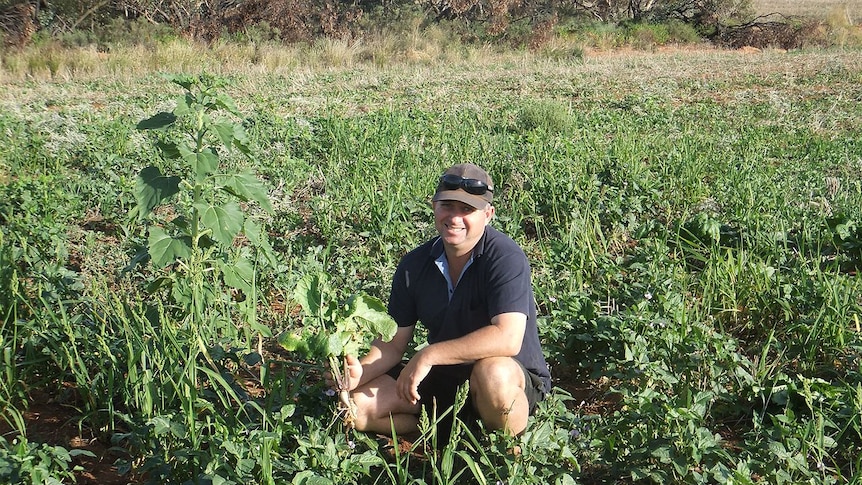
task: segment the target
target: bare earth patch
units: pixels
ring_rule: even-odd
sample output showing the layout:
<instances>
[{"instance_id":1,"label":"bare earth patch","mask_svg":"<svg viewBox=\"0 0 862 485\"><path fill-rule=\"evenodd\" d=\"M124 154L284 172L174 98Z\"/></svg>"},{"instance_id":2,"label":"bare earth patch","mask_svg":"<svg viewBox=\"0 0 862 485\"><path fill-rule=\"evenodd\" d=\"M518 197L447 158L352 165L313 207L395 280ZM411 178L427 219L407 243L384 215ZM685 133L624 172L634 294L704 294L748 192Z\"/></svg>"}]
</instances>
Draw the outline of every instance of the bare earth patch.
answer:
<instances>
[{"instance_id":1,"label":"bare earth patch","mask_svg":"<svg viewBox=\"0 0 862 485\"><path fill-rule=\"evenodd\" d=\"M103 438L98 437L94 431L78 424L81 418L78 411L72 407L59 404L46 394L33 393L28 410L22 413L25 421L28 441L32 443L43 443L54 446L60 446L69 450L84 450L92 452L96 457L80 456L73 459L71 466L80 466L82 471L76 473L78 485L133 485L144 483L139 477L121 475L114 463L121 455ZM0 422L0 433L10 442L16 433L4 422Z\"/></svg>"}]
</instances>

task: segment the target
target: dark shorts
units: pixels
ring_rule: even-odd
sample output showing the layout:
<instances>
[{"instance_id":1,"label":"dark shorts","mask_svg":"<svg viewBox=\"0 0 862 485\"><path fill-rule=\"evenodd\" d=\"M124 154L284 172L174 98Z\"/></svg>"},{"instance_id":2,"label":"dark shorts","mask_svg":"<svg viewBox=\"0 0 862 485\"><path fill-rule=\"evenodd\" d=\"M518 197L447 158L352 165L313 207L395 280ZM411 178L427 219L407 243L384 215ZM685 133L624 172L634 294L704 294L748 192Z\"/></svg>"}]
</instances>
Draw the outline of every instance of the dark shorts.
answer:
<instances>
[{"instance_id":1,"label":"dark shorts","mask_svg":"<svg viewBox=\"0 0 862 485\"><path fill-rule=\"evenodd\" d=\"M468 381L472 370L472 364L462 364L464 365L434 366L426 377L419 385L420 404L424 407L429 416L440 416L454 404L458 388ZM544 387L541 377L525 368L523 364L516 360L525 376L525 392L529 407L529 414L533 415L538 405L545 397ZM472 404L472 399L468 396L465 404L459 414L459 418L466 422L479 420L478 412ZM396 380L406 363L402 362L391 369L386 373ZM445 419L441 425L446 426L447 423L451 423L451 419ZM434 406L436 401L436 415Z\"/></svg>"}]
</instances>

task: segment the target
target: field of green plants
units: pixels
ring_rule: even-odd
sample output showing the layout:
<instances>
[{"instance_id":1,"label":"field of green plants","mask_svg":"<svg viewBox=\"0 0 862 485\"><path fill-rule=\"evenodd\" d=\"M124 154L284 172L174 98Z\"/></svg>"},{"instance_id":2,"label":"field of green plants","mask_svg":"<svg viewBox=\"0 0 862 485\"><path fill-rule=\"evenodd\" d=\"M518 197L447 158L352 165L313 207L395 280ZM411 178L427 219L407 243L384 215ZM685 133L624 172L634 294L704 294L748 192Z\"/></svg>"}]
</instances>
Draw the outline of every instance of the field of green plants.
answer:
<instances>
[{"instance_id":1,"label":"field of green plants","mask_svg":"<svg viewBox=\"0 0 862 485\"><path fill-rule=\"evenodd\" d=\"M862 474L862 56L860 51L730 52L703 49L544 59L526 53L387 65L285 66L275 72L226 64L201 72L183 66L164 74L66 75L62 78L4 78L0 94L0 483L100 483L291 484L858 483ZM387 325L380 312L399 256L434 234L429 200L441 171L462 160L486 167L497 183L495 225L521 244L531 261L543 342L556 387L521 437L477 430L456 421L452 441L437 444L427 416L421 437L405 442L346 430L321 376L345 349L360 348ZM77 430L72 441L34 431L48 409L64 411L56 427Z\"/></svg>"}]
</instances>

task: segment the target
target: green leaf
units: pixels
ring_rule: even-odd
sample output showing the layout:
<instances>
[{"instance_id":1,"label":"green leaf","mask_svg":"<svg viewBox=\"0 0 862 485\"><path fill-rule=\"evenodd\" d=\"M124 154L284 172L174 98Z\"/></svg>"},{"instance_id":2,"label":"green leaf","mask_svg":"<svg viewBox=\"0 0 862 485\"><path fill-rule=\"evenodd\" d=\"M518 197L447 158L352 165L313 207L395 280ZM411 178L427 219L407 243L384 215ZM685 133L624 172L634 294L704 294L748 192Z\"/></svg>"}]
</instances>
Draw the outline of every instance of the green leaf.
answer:
<instances>
[{"instance_id":1,"label":"green leaf","mask_svg":"<svg viewBox=\"0 0 862 485\"><path fill-rule=\"evenodd\" d=\"M385 305L380 300L369 295L359 294L352 297L348 303L348 310L346 318L352 318L362 325L365 330L380 336L382 340L387 341L391 340L394 336L397 330L397 324L388 313Z\"/></svg>"},{"instance_id":2,"label":"green leaf","mask_svg":"<svg viewBox=\"0 0 862 485\"><path fill-rule=\"evenodd\" d=\"M191 107L195 105L195 100L193 96L189 93L188 93L182 97L178 98L176 102L176 106L173 112L178 117L187 115L193 111Z\"/></svg>"},{"instance_id":3,"label":"green leaf","mask_svg":"<svg viewBox=\"0 0 862 485\"><path fill-rule=\"evenodd\" d=\"M160 268L172 263L178 259L185 259L190 257L191 253L191 239L186 237L175 238L166 233L161 227L154 226L149 229L148 250L154 266Z\"/></svg>"},{"instance_id":4,"label":"green leaf","mask_svg":"<svg viewBox=\"0 0 862 485\"><path fill-rule=\"evenodd\" d=\"M785 447L782 443L775 441L770 441L767 446L770 454L782 460L786 460L792 455Z\"/></svg>"},{"instance_id":5,"label":"green leaf","mask_svg":"<svg viewBox=\"0 0 862 485\"><path fill-rule=\"evenodd\" d=\"M247 172L226 175L221 179L225 190L244 201L252 200L258 202L265 211L271 214L273 210L267 191L262 182L254 174Z\"/></svg>"},{"instance_id":6,"label":"green leaf","mask_svg":"<svg viewBox=\"0 0 862 485\"><path fill-rule=\"evenodd\" d=\"M225 408L231 408L231 402L238 404L242 403L243 399L237 391L237 388L233 385L234 379L232 375L226 371L217 371L205 365L197 367L200 371L204 373L209 377L209 384L216 392L216 394Z\"/></svg>"},{"instance_id":7,"label":"green leaf","mask_svg":"<svg viewBox=\"0 0 862 485\"><path fill-rule=\"evenodd\" d=\"M138 219L141 220L147 216L152 210L164 200L171 197L179 192L179 188L180 178L175 176L166 176L162 174L158 168L151 166L142 170L137 178L135 190L135 196L138 207Z\"/></svg>"},{"instance_id":8,"label":"green leaf","mask_svg":"<svg viewBox=\"0 0 862 485\"><path fill-rule=\"evenodd\" d=\"M217 110L218 108L213 101L212 93L208 90L200 92L197 96L196 101L200 106L203 106L205 112L209 112ZM210 120L205 114L204 119L204 123L207 127L211 124Z\"/></svg>"},{"instance_id":9,"label":"green leaf","mask_svg":"<svg viewBox=\"0 0 862 485\"><path fill-rule=\"evenodd\" d=\"M326 355L329 356L341 356L344 352L344 340L348 339L349 341L350 334L345 332L334 332L328 336L327 342Z\"/></svg>"},{"instance_id":10,"label":"green leaf","mask_svg":"<svg viewBox=\"0 0 862 485\"><path fill-rule=\"evenodd\" d=\"M553 434L553 430L550 424L546 423L542 423L542 424L535 426L533 430L529 432L529 440L531 443L540 444L547 443L551 442Z\"/></svg>"},{"instance_id":11,"label":"green leaf","mask_svg":"<svg viewBox=\"0 0 862 485\"><path fill-rule=\"evenodd\" d=\"M301 334L294 332L285 332L278 336L278 342L280 346L289 352L297 352L303 355L307 355L309 351L309 346Z\"/></svg>"},{"instance_id":12,"label":"green leaf","mask_svg":"<svg viewBox=\"0 0 862 485\"><path fill-rule=\"evenodd\" d=\"M196 177L197 175L197 180L202 180L208 175L214 172L218 169L218 155L209 148L205 148L196 154L195 155L195 159L193 163Z\"/></svg>"},{"instance_id":13,"label":"green leaf","mask_svg":"<svg viewBox=\"0 0 862 485\"><path fill-rule=\"evenodd\" d=\"M161 130L173 124L178 117L172 113L166 112L161 112L149 118L141 121L135 126L139 130Z\"/></svg>"},{"instance_id":14,"label":"green leaf","mask_svg":"<svg viewBox=\"0 0 862 485\"><path fill-rule=\"evenodd\" d=\"M242 116L237 107L233 99L229 96L222 93L220 93L215 96L215 102L218 107L225 109L235 116L241 117Z\"/></svg>"},{"instance_id":15,"label":"green leaf","mask_svg":"<svg viewBox=\"0 0 862 485\"><path fill-rule=\"evenodd\" d=\"M319 274L308 274L298 281L294 291L293 297L302 307L306 315L318 318L322 318L322 303L326 289L326 283L323 276Z\"/></svg>"},{"instance_id":16,"label":"green leaf","mask_svg":"<svg viewBox=\"0 0 862 485\"><path fill-rule=\"evenodd\" d=\"M230 122L218 122L211 125L214 130L226 148L230 148L233 146L234 134L234 123Z\"/></svg>"},{"instance_id":17,"label":"green leaf","mask_svg":"<svg viewBox=\"0 0 862 485\"><path fill-rule=\"evenodd\" d=\"M321 357L327 357L328 355L329 339L325 332L321 330L314 334L307 336L306 340L309 351L308 356Z\"/></svg>"},{"instance_id":18,"label":"green leaf","mask_svg":"<svg viewBox=\"0 0 862 485\"><path fill-rule=\"evenodd\" d=\"M194 165L195 172L199 180L201 180L218 169L219 161L218 155L209 148L206 148L196 154Z\"/></svg>"},{"instance_id":19,"label":"green leaf","mask_svg":"<svg viewBox=\"0 0 862 485\"><path fill-rule=\"evenodd\" d=\"M252 321L248 323L253 331L257 331L262 337L267 338L272 338L272 332L271 328L264 324L258 321Z\"/></svg>"},{"instance_id":20,"label":"green leaf","mask_svg":"<svg viewBox=\"0 0 862 485\"><path fill-rule=\"evenodd\" d=\"M455 453L461 458L470 470L477 482L481 485L486 485L488 482L480 466L467 451L463 450L457 450Z\"/></svg>"},{"instance_id":21,"label":"green leaf","mask_svg":"<svg viewBox=\"0 0 862 485\"><path fill-rule=\"evenodd\" d=\"M187 435L187 431L185 427L182 423L172 420L167 417L158 416L151 419L148 424L152 426L153 432L156 436L163 436L167 434L170 434L177 438L184 439Z\"/></svg>"},{"instance_id":22,"label":"green leaf","mask_svg":"<svg viewBox=\"0 0 862 485\"><path fill-rule=\"evenodd\" d=\"M672 455L670 448L667 446L661 446L651 451L651 456L656 458L663 463L670 463Z\"/></svg>"},{"instance_id":23,"label":"green leaf","mask_svg":"<svg viewBox=\"0 0 862 485\"><path fill-rule=\"evenodd\" d=\"M198 152L193 151L188 145L182 144L177 146L183 159L191 165L195 173L195 179L198 181L202 180L208 175L217 170L219 161L217 155L209 148L205 148Z\"/></svg>"},{"instance_id":24,"label":"green leaf","mask_svg":"<svg viewBox=\"0 0 862 485\"><path fill-rule=\"evenodd\" d=\"M243 232L255 248L259 249L258 255L263 257L263 260L257 260L262 266L264 261L272 267L278 266L278 257L268 240L267 236L262 231L259 225L255 223L253 219L247 218L244 224Z\"/></svg>"},{"instance_id":25,"label":"green leaf","mask_svg":"<svg viewBox=\"0 0 862 485\"><path fill-rule=\"evenodd\" d=\"M305 470L300 472L295 475L292 481L292 485L333 485L333 482L327 478L316 475L313 471Z\"/></svg>"},{"instance_id":26,"label":"green leaf","mask_svg":"<svg viewBox=\"0 0 862 485\"><path fill-rule=\"evenodd\" d=\"M368 470L371 466L386 465L383 459L372 451L369 450L361 454L351 456L351 462L364 468L364 470Z\"/></svg>"},{"instance_id":27,"label":"green leaf","mask_svg":"<svg viewBox=\"0 0 862 485\"><path fill-rule=\"evenodd\" d=\"M571 475L567 474L565 474L558 478L556 483L559 485L576 485L577 483Z\"/></svg>"},{"instance_id":28,"label":"green leaf","mask_svg":"<svg viewBox=\"0 0 862 485\"><path fill-rule=\"evenodd\" d=\"M71 458L82 457L80 456L95 458L96 456L92 451L81 449L73 449L68 451Z\"/></svg>"},{"instance_id":29,"label":"green leaf","mask_svg":"<svg viewBox=\"0 0 862 485\"><path fill-rule=\"evenodd\" d=\"M173 284L174 281L173 278L167 277L159 277L152 281L146 285L145 289L148 293L153 294L163 288L170 288Z\"/></svg>"},{"instance_id":30,"label":"green leaf","mask_svg":"<svg viewBox=\"0 0 862 485\"><path fill-rule=\"evenodd\" d=\"M163 77L169 81L174 83L182 87L187 90L190 90L192 86L196 85L198 82L198 77L193 75L185 74L164 74Z\"/></svg>"},{"instance_id":31,"label":"green leaf","mask_svg":"<svg viewBox=\"0 0 862 485\"><path fill-rule=\"evenodd\" d=\"M256 465L256 460L245 458L238 460L236 467L239 476L250 476L252 471ZM229 483L235 483L234 481Z\"/></svg>"},{"instance_id":32,"label":"green leaf","mask_svg":"<svg viewBox=\"0 0 862 485\"><path fill-rule=\"evenodd\" d=\"M177 145L178 150L183 160L187 161L190 165L194 165L196 162L197 154L193 150L191 146L185 143L182 143Z\"/></svg>"},{"instance_id":33,"label":"green leaf","mask_svg":"<svg viewBox=\"0 0 862 485\"><path fill-rule=\"evenodd\" d=\"M246 155L251 155L250 143L247 136L243 126L239 124L234 124L234 130L233 139L234 147L242 153Z\"/></svg>"},{"instance_id":34,"label":"green leaf","mask_svg":"<svg viewBox=\"0 0 862 485\"><path fill-rule=\"evenodd\" d=\"M296 404L285 404L287 405L282 405L278 412L283 418L287 418L291 417L295 414L296 408Z\"/></svg>"},{"instance_id":35,"label":"green leaf","mask_svg":"<svg viewBox=\"0 0 862 485\"><path fill-rule=\"evenodd\" d=\"M229 202L223 205L217 206L206 204L195 204L195 208L199 211L202 223L208 228L212 230L214 239L223 245L228 246L232 244L234 238L242 228L244 220L244 215L239 205L234 202Z\"/></svg>"},{"instance_id":36,"label":"green leaf","mask_svg":"<svg viewBox=\"0 0 862 485\"><path fill-rule=\"evenodd\" d=\"M178 147L176 143L171 142L157 141L156 146L159 150L163 158L171 160L179 159L181 155Z\"/></svg>"},{"instance_id":37,"label":"green leaf","mask_svg":"<svg viewBox=\"0 0 862 485\"><path fill-rule=\"evenodd\" d=\"M233 288L241 290L247 294L251 292L254 281L255 275L254 267L251 261L242 254L236 260L230 263L221 262L220 264L224 279L225 284Z\"/></svg>"},{"instance_id":38,"label":"green leaf","mask_svg":"<svg viewBox=\"0 0 862 485\"><path fill-rule=\"evenodd\" d=\"M262 232L261 228L253 219L249 218L244 222L243 232L251 243L256 246L261 244L265 239L265 237Z\"/></svg>"}]
</instances>

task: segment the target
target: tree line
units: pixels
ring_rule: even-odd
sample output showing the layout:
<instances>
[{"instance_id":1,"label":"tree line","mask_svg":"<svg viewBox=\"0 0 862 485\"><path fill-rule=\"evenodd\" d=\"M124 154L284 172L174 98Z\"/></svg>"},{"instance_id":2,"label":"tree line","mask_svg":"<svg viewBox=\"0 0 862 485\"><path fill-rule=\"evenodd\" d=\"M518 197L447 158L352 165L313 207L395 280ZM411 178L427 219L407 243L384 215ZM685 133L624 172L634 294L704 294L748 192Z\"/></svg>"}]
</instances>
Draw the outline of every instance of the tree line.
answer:
<instances>
[{"instance_id":1,"label":"tree line","mask_svg":"<svg viewBox=\"0 0 862 485\"><path fill-rule=\"evenodd\" d=\"M0 25L6 35L7 44L26 44L38 30L53 35L75 31L105 29L120 22L139 21L170 28L175 32L193 39L211 41L222 36L264 26L271 36L285 42L309 41L322 36L348 38L361 35L370 25L382 30L409 16L419 15L425 23L446 22L459 26L463 32L479 35L484 39L521 40L529 37L540 38L563 22L579 19L613 23L678 21L692 26L706 36L723 26L751 19L752 11L751 0L50 0L0 0Z\"/></svg>"}]
</instances>

